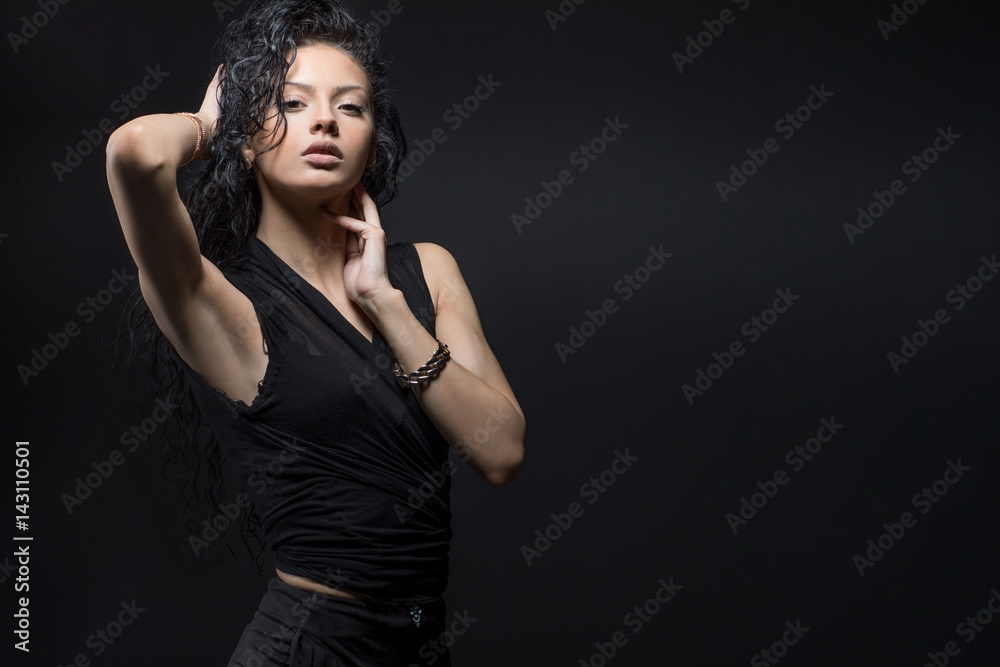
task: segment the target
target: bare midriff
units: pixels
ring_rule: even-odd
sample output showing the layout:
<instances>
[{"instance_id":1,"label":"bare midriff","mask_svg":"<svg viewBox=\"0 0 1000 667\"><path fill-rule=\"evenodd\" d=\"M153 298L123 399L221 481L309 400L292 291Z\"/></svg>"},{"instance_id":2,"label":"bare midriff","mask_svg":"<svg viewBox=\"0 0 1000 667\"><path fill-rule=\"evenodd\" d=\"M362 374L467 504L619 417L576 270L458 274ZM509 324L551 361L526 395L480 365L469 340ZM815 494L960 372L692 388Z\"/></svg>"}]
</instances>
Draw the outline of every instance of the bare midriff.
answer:
<instances>
[{"instance_id":1,"label":"bare midriff","mask_svg":"<svg viewBox=\"0 0 1000 667\"><path fill-rule=\"evenodd\" d=\"M284 582L301 589L333 596L356 600L362 600L361 596L344 590L333 588L298 575L289 574L276 569L277 576Z\"/></svg>"}]
</instances>

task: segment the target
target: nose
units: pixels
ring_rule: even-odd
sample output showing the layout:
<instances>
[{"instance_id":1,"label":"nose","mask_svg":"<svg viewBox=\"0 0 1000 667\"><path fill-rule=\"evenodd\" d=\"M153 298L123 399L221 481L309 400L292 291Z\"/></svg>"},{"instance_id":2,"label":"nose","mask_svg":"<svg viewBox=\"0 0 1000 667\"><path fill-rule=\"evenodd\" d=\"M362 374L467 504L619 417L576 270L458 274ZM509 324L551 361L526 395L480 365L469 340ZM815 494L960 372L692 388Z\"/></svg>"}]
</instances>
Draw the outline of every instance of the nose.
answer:
<instances>
[{"instance_id":1,"label":"nose","mask_svg":"<svg viewBox=\"0 0 1000 667\"><path fill-rule=\"evenodd\" d=\"M313 132L328 132L332 135L336 136L339 129L334 115L331 110L324 109L318 112L318 115L313 125Z\"/></svg>"}]
</instances>

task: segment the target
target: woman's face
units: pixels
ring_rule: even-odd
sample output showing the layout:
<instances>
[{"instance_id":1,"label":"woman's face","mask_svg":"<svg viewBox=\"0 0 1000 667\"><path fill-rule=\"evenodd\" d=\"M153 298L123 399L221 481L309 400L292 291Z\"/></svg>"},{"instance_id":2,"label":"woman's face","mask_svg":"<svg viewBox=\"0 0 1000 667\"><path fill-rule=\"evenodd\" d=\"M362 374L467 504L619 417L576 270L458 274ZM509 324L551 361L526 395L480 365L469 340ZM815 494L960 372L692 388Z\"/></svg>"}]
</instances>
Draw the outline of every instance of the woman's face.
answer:
<instances>
[{"instance_id":1,"label":"woman's face","mask_svg":"<svg viewBox=\"0 0 1000 667\"><path fill-rule=\"evenodd\" d=\"M374 154L374 122L370 87L365 74L349 57L337 48L326 45L311 45L297 48L297 55L286 76L282 100L287 122L287 132L280 144L272 150L252 157L260 186L276 196L293 194L323 203L350 191L359 180ZM264 131L255 137L252 146L257 154L280 137L277 109L269 109Z\"/></svg>"}]
</instances>

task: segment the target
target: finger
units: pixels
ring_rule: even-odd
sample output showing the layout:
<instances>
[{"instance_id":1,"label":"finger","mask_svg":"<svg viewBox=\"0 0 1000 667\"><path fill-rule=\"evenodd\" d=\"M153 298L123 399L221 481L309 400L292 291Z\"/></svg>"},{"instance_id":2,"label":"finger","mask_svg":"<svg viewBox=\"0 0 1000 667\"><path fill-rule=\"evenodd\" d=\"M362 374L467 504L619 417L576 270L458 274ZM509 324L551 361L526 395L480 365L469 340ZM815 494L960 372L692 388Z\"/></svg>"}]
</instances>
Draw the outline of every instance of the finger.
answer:
<instances>
[{"instance_id":1,"label":"finger","mask_svg":"<svg viewBox=\"0 0 1000 667\"><path fill-rule=\"evenodd\" d=\"M325 217L330 220L335 222L349 231L358 234L372 228L372 224L347 215L335 214L323 208Z\"/></svg>"},{"instance_id":2,"label":"finger","mask_svg":"<svg viewBox=\"0 0 1000 667\"><path fill-rule=\"evenodd\" d=\"M375 233L385 233L380 229L366 222L344 215L333 214L326 210L327 217L343 227L347 230L346 239L347 243L348 253L352 252L362 253L365 249L367 240L366 236Z\"/></svg>"},{"instance_id":3,"label":"finger","mask_svg":"<svg viewBox=\"0 0 1000 667\"><path fill-rule=\"evenodd\" d=\"M350 256L354 254L360 254L359 238L355 233L348 232L346 235L346 255Z\"/></svg>"}]
</instances>

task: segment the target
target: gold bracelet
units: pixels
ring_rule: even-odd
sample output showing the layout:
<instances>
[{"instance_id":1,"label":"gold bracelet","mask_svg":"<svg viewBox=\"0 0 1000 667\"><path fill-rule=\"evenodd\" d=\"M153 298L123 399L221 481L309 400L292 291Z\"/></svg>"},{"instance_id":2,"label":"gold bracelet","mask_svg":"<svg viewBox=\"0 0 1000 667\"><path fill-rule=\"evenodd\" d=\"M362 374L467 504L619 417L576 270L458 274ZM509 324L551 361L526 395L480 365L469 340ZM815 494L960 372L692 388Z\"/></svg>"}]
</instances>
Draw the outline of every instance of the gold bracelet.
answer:
<instances>
[{"instance_id":1,"label":"gold bracelet","mask_svg":"<svg viewBox=\"0 0 1000 667\"><path fill-rule=\"evenodd\" d=\"M412 373L408 374L403 373L397 361L393 367L393 372L402 389L412 388L431 379L440 372L441 369L450 357L450 353L447 346L437 339L438 347L433 356L429 359L427 363Z\"/></svg>"},{"instance_id":2,"label":"gold bracelet","mask_svg":"<svg viewBox=\"0 0 1000 667\"><path fill-rule=\"evenodd\" d=\"M199 117L196 114L188 112L178 112L174 115L182 115L188 117L195 123L197 130L197 139L195 148L191 156L179 166L183 167L195 159L202 147L204 143L205 132L203 123Z\"/></svg>"}]
</instances>

